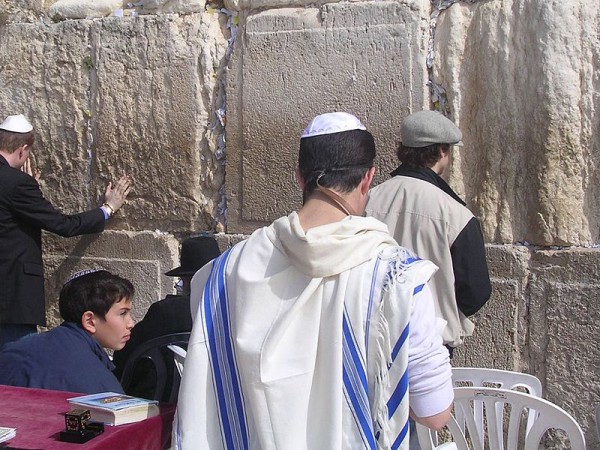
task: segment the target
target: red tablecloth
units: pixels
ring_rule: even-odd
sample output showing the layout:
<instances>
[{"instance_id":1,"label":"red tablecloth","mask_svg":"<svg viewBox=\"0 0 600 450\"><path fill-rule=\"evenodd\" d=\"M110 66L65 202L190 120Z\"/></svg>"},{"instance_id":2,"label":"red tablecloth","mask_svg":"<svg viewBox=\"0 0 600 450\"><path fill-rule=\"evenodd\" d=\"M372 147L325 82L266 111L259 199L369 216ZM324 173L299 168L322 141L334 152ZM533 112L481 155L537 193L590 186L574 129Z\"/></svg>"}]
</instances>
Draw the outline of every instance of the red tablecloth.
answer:
<instances>
[{"instance_id":1,"label":"red tablecloth","mask_svg":"<svg viewBox=\"0 0 600 450\"><path fill-rule=\"evenodd\" d=\"M20 388L0 385L0 426L16 428L18 433L15 438L0 445L1 449L37 450L76 449L160 450L168 447L175 405L160 404L160 415L137 423L117 426L106 426L104 433L83 444L60 442L58 438L59 432L65 429L64 413L70 409L66 399L82 394L36 389Z\"/></svg>"}]
</instances>

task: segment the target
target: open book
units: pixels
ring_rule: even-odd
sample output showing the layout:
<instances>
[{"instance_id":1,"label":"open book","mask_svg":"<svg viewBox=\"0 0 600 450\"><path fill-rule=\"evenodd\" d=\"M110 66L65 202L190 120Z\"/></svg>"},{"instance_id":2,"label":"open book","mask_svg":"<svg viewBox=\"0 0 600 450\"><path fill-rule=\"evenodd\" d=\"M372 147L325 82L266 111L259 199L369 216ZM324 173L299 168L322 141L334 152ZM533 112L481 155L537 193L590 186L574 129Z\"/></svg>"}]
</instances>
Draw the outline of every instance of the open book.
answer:
<instances>
[{"instance_id":1,"label":"open book","mask_svg":"<svg viewBox=\"0 0 600 450\"><path fill-rule=\"evenodd\" d=\"M4 427L0 427L0 443L7 441L15 437L16 435L16 429L14 428Z\"/></svg>"},{"instance_id":2,"label":"open book","mask_svg":"<svg viewBox=\"0 0 600 450\"><path fill-rule=\"evenodd\" d=\"M107 392L71 398L67 400L73 408L90 410L92 421L96 421L111 425L117 425L137 422L152 417L157 416L159 412L158 402L153 400L149 400L111 392Z\"/></svg>"}]
</instances>

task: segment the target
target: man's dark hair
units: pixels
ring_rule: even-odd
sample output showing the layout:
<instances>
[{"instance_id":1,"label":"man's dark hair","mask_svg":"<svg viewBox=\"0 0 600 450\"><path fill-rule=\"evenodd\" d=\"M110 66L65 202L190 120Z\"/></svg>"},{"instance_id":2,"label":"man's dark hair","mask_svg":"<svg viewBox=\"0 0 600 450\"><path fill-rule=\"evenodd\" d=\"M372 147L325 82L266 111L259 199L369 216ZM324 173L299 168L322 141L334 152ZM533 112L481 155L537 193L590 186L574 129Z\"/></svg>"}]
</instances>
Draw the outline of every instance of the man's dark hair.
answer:
<instances>
[{"instance_id":1,"label":"man's dark hair","mask_svg":"<svg viewBox=\"0 0 600 450\"><path fill-rule=\"evenodd\" d=\"M424 147L417 148L411 147L407 147L400 143L397 149L397 156L402 165L411 168L431 168L440 158L439 150L440 146L446 151L450 146L446 144L434 144Z\"/></svg>"},{"instance_id":2,"label":"man's dark hair","mask_svg":"<svg viewBox=\"0 0 600 450\"><path fill-rule=\"evenodd\" d=\"M34 130L26 133L19 133L3 130L0 129L0 150L4 151L10 154L14 153L18 148L24 145L32 146L34 142Z\"/></svg>"},{"instance_id":3,"label":"man's dark hair","mask_svg":"<svg viewBox=\"0 0 600 450\"><path fill-rule=\"evenodd\" d=\"M132 300L134 293L134 288L131 282L105 270L101 270L79 276L67 282L63 287L60 293L59 300L59 310L60 314L65 321L80 323L84 312L89 311L104 319L106 314L110 309L114 303L121 301L123 298Z\"/></svg>"},{"instance_id":4,"label":"man's dark hair","mask_svg":"<svg viewBox=\"0 0 600 450\"><path fill-rule=\"evenodd\" d=\"M305 183L304 198L307 199L317 187L317 178L320 185L346 193L351 191L358 186L368 169L373 166L375 155L375 144L372 134L365 130L351 130L341 132L302 138L300 142L299 160L298 165L300 174Z\"/></svg>"}]
</instances>

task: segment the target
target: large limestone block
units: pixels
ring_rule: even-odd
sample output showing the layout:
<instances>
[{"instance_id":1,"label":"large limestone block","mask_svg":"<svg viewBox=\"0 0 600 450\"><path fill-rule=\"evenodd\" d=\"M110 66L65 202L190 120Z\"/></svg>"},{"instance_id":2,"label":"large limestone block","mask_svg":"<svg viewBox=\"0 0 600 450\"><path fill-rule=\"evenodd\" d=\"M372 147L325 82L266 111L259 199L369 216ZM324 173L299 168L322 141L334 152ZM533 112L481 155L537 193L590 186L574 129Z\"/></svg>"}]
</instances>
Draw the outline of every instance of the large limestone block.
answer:
<instances>
[{"instance_id":1,"label":"large limestone block","mask_svg":"<svg viewBox=\"0 0 600 450\"><path fill-rule=\"evenodd\" d=\"M134 2L142 14L169 13L188 13L201 12L205 9L206 1L204 0L143 0L143 1Z\"/></svg>"},{"instance_id":2,"label":"large limestone block","mask_svg":"<svg viewBox=\"0 0 600 450\"><path fill-rule=\"evenodd\" d=\"M271 8L303 6L313 5L315 1L307 0L224 0L224 4L227 9L236 11L245 10L250 10L254 9L257 10ZM336 3L341 0L330 0L322 3Z\"/></svg>"},{"instance_id":3,"label":"large limestone block","mask_svg":"<svg viewBox=\"0 0 600 450\"><path fill-rule=\"evenodd\" d=\"M597 93L600 83L600 2L580 0L553 2L543 0L500 0L491 2L456 3L439 16L436 36L434 73L437 82L447 88L452 111L463 132L465 146L456 151L451 183L465 193L475 213L481 217L486 240L496 242L528 242L541 245L589 244L598 241L600 226L600 115L600 97Z\"/></svg>"},{"instance_id":4,"label":"large limestone block","mask_svg":"<svg viewBox=\"0 0 600 450\"><path fill-rule=\"evenodd\" d=\"M94 78L92 92L91 122L97 159L95 176L115 178L124 171L133 177L135 184L132 194L120 217L136 230L157 229L176 231L202 231L216 228L222 196L219 191L224 181L224 166L217 153L217 140L223 132L214 112L223 96L219 79L224 68L227 43L220 26L220 15L204 13L184 16L166 15L137 18L109 18L94 22L91 32L91 56Z\"/></svg>"},{"instance_id":5,"label":"large limestone block","mask_svg":"<svg viewBox=\"0 0 600 450\"><path fill-rule=\"evenodd\" d=\"M52 0L0 0L0 27L6 23L17 22L32 23L38 20L45 13L45 9Z\"/></svg>"},{"instance_id":6,"label":"large limestone block","mask_svg":"<svg viewBox=\"0 0 600 450\"><path fill-rule=\"evenodd\" d=\"M491 275L492 287L492 296L483 308L471 318L475 325L475 331L471 337L466 338L464 345L456 349L452 363L455 367L485 367L528 372L528 363L526 355L527 319L526 287L528 274L529 252L523 247L500 246L487 246L487 257Z\"/></svg>"},{"instance_id":7,"label":"large limestone block","mask_svg":"<svg viewBox=\"0 0 600 450\"><path fill-rule=\"evenodd\" d=\"M49 200L66 212L75 212L97 206L108 179L99 177L93 180L91 176L93 161L88 144L85 111L89 109L89 100L90 71L86 64L89 53L87 49L90 21L71 21L58 24L11 24L0 27L0 87L0 114L2 118L10 114L24 113L35 127L35 143L32 151L34 162L42 171L41 189Z\"/></svg>"},{"instance_id":8,"label":"large limestone block","mask_svg":"<svg viewBox=\"0 0 600 450\"><path fill-rule=\"evenodd\" d=\"M49 13L50 17L58 16L58 18L79 19L104 17L109 15L114 11L123 6L123 0L57 0L49 9Z\"/></svg>"},{"instance_id":9,"label":"large limestone block","mask_svg":"<svg viewBox=\"0 0 600 450\"><path fill-rule=\"evenodd\" d=\"M265 11L248 16L239 26L246 28L242 38L238 38L228 77L227 106L228 117L227 128L228 155L227 166L228 232L245 233L286 213L300 205L301 195L294 179L300 133L315 114L339 110L355 113L374 134L379 150L379 161L383 171L378 180L385 178L395 163L394 146L401 117L412 110L422 109L427 100L425 90L424 37L429 1L408 2L344 3L297 9L288 8Z\"/></svg>"},{"instance_id":10,"label":"large limestone block","mask_svg":"<svg viewBox=\"0 0 600 450\"><path fill-rule=\"evenodd\" d=\"M573 415L584 430L589 448L598 448L598 439L594 430L593 407L600 402L600 347L597 340L600 335L600 311L597 305L600 297L600 251L579 249L566 251L540 251L533 254L532 271L535 275L530 284L530 349L531 364L544 383L544 397L560 406Z\"/></svg>"},{"instance_id":11,"label":"large limestone block","mask_svg":"<svg viewBox=\"0 0 600 450\"><path fill-rule=\"evenodd\" d=\"M64 283L72 274L85 269L95 268L108 270L131 281L136 291L133 307L133 315L136 320L141 319L151 304L173 292L174 278L163 275L166 271L178 266L179 256L179 242L170 234L146 232L106 231L100 234L69 238L64 238L44 233L44 254L48 327L59 325L61 321L58 309L58 296Z\"/></svg>"}]
</instances>

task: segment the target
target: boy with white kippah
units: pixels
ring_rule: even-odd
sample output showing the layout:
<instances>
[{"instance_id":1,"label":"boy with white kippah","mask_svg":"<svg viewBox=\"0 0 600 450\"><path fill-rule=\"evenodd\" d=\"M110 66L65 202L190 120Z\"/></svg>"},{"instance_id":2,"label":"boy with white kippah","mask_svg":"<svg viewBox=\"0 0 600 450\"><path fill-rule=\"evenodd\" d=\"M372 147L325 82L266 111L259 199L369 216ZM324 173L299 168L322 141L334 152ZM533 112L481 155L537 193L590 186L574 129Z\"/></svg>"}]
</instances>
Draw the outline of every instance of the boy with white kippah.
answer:
<instances>
[{"instance_id":1,"label":"boy with white kippah","mask_svg":"<svg viewBox=\"0 0 600 450\"><path fill-rule=\"evenodd\" d=\"M0 347L27 334L35 333L38 325L45 325L45 304L41 236L41 229L67 237L104 231L105 223L122 205L131 187L131 179L124 175L113 188L111 183L107 185L104 205L83 213L66 215L55 209L51 203L45 199L38 184L39 170L34 177L29 158L34 142L34 129L24 115L20 114L7 117L0 125L0 278L2 285L0 292Z\"/></svg>"},{"instance_id":2,"label":"boy with white kippah","mask_svg":"<svg viewBox=\"0 0 600 450\"><path fill-rule=\"evenodd\" d=\"M4 346L0 354L0 384L23 387L48 389L82 393L116 392L123 393L123 389L112 371L114 367L104 349L121 350L129 339L134 322L131 316L131 311L134 289L130 282L105 270L86 270L76 274L65 283L59 295L59 310L64 321L60 326L41 334L28 336Z\"/></svg>"},{"instance_id":3,"label":"boy with white kippah","mask_svg":"<svg viewBox=\"0 0 600 450\"><path fill-rule=\"evenodd\" d=\"M302 208L254 232L249 239L236 245L197 272L192 281L191 302L193 326L185 364L173 432L173 448L184 449L306 449L409 448L408 415L430 427L441 428L448 419L453 397L448 351L443 347L427 281L437 268L396 244L382 222L363 216L368 190L374 175L375 144L372 136L357 118L347 113L329 113L315 117L301 136L297 177L304 199Z\"/></svg>"}]
</instances>

